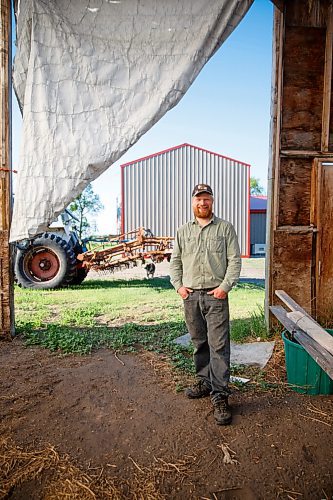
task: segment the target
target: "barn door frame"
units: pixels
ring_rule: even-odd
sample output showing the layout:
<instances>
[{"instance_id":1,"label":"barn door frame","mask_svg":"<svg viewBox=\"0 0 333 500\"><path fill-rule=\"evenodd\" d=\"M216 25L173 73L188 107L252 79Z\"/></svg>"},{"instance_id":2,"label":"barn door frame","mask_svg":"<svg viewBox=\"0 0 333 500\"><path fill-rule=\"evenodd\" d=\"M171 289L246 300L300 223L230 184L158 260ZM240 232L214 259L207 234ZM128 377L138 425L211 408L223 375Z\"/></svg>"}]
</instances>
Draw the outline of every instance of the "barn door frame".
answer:
<instances>
[{"instance_id":1,"label":"barn door frame","mask_svg":"<svg viewBox=\"0 0 333 500\"><path fill-rule=\"evenodd\" d=\"M320 319L321 313L327 316L325 308L326 307L321 298L320 288L323 284L322 279L322 265L329 265L323 258L323 251L322 247L323 237L323 230L329 230L326 225L322 225L322 218L325 200L323 198L323 182L324 178L323 174L324 168L331 164L333 169L333 155L328 155L324 157L317 157L313 159L311 186L311 226L313 226L313 248L312 271L312 309L315 317ZM331 298L333 304L333 290ZM333 192L333 184L332 189Z\"/></svg>"}]
</instances>

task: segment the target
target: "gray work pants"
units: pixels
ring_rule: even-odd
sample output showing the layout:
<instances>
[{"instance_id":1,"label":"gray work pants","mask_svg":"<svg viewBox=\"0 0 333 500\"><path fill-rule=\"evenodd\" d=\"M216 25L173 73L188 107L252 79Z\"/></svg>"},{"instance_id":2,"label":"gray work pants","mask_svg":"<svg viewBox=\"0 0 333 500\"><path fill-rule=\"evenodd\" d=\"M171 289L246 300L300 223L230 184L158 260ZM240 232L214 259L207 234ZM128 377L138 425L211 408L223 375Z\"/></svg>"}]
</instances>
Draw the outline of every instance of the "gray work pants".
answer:
<instances>
[{"instance_id":1,"label":"gray work pants","mask_svg":"<svg viewBox=\"0 0 333 500\"><path fill-rule=\"evenodd\" d=\"M186 323L194 345L194 361L196 374L197 378L203 380L212 389L211 396L213 397L217 394L227 395L231 393L228 387L230 372L230 342L229 319L229 311L228 298L224 299L217 299L212 295L208 295L206 290L195 290L183 301L184 305Z\"/></svg>"}]
</instances>

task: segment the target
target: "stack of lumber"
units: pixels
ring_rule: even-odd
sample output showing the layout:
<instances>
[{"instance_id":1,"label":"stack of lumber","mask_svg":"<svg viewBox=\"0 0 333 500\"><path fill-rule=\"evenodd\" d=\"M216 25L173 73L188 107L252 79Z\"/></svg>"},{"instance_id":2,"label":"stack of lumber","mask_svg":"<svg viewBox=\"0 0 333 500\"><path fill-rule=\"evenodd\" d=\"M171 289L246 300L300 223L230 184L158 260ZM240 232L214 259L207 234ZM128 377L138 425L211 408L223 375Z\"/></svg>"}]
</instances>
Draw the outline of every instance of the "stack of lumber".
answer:
<instances>
[{"instance_id":1,"label":"stack of lumber","mask_svg":"<svg viewBox=\"0 0 333 500\"><path fill-rule=\"evenodd\" d=\"M289 313L283 306L270 306L270 310L290 334L291 338L303 346L305 350L328 375L333 380L333 337L324 329L298 304L283 290L276 290L275 292L282 302L287 305L290 310Z\"/></svg>"}]
</instances>

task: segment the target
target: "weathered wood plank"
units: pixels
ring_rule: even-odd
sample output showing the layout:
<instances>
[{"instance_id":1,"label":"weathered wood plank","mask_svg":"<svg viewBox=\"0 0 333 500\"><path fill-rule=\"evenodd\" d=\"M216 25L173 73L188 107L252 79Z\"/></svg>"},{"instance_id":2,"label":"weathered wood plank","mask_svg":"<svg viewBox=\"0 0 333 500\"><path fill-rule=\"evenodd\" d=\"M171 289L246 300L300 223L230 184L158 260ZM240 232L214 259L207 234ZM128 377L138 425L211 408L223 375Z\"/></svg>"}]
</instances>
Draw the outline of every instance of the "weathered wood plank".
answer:
<instances>
[{"instance_id":1,"label":"weathered wood plank","mask_svg":"<svg viewBox=\"0 0 333 500\"><path fill-rule=\"evenodd\" d=\"M314 340L320 345L333 355L333 337L322 328L316 321L304 314L298 311L291 312L287 312L287 316L304 331Z\"/></svg>"},{"instance_id":2,"label":"weathered wood plank","mask_svg":"<svg viewBox=\"0 0 333 500\"><path fill-rule=\"evenodd\" d=\"M284 289L288 294L292 294L296 301L301 304L310 314L312 313L311 274L313 233L298 233L276 230L274 233L274 245L272 259L272 270L274 282L274 290ZM277 303L277 297L274 293L269 303L273 305Z\"/></svg>"},{"instance_id":3,"label":"weathered wood plank","mask_svg":"<svg viewBox=\"0 0 333 500\"><path fill-rule=\"evenodd\" d=\"M318 28L326 26L327 18L327 11L330 5L330 0L295 0L287 2L287 9L286 22L287 26L319 27Z\"/></svg>"},{"instance_id":4,"label":"weathered wood plank","mask_svg":"<svg viewBox=\"0 0 333 500\"><path fill-rule=\"evenodd\" d=\"M317 150L290 150L292 149L287 150L281 149L280 153L282 157L304 158L312 158L321 157L321 155L324 159L327 155L327 157L332 156L332 152L324 152Z\"/></svg>"},{"instance_id":5,"label":"weathered wood plank","mask_svg":"<svg viewBox=\"0 0 333 500\"><path fill-rule=\"evenodd\" d=\"M0 329L0 339L10 339L14 331L13 282L11 271L10 246L9 243L9 232L11 213L11 183L10 118L10 112L11 80L10 76L11 58L11 2L8 0L0 0L0 19L1 23L0 38L0 106L1 110L0 133Z\"/></svg>"},{"instance_id":6,"label":"weathered wood plank","mask_svg":"<svg viewBox=\"0 0 333 500\"><path fill-rule=\"evenodd\" d=\"M282 12L283 12L285 4L285 0L271 0L273 4L274 4L276 8L280 10Z\"/></svg>"},{"instance_id":7,"label":"weathered wood plank","mask_svg":"<svg viewBox=\"0 0 333 500\"><path fill-rule=\"evenodd\" d=\"M300 328L307 333L310 337L327 350L333 355L333 337L320 325L291 297L283 290L276 290L275 292L278 297L287 305L292 312L287 312L288 318Z\"/></svg>"},{"instance_id":8,"label":"weathered wood plank","mask_svg":"<svg viewBox=\"0 0 333 500\"><path fill-rule=\"evenodd\" d=\"M314 227L310 225L311 226L281 226L277 227L276 231L283 231L287 233L296 233L303 234L317 232L317 229Z\"/></svg>"},{"instance_id":9,"label":"weathered wood plank","mask_svg":"<svg viewBox=\"0 0 333 500\"><path fill-rule=\"evenodd\" d=\"M322 124L321 151L328 151L329 147L330 120L331 108L331 97L332 75L332 61L333 39L333 5L331 4L328 9L327 27L326 34L325 61L324 78L323 101Z\"/></svg>"},{"instance_id":10,"label":"weathered wood plank","mask_svg":"<svg viewBox=\"0 0 333 500\"><path fill-rule=\"evenodd\" d=\"M311 182L312 162L303 158L295 159L285 158L281 158L280 165L280 183L279 210L278 225L281 226L307 226L310 224L311 190Z\"/></svg>"},{"instance_id":11,"label":"weathered wood plank","mask_svg":"<svg viewBox=\"0 0 333 500\"><path fill-rule=\"evenodd\" d=\"M333 162L321 162L319 166L318 187L318 199L317 222L318 228L317 263L317 284L316 289L317 311L317 318L333 323L333 229Z\"/></svg>"},{"instance_id":12,"label":"weathered wood plank","mask_svg":"<svg viewBox=\"0 0 333 500\"><path fill-rule=\"evenodd\" d=\"M282 74L284 23L284 15L278 9L274 9L273 57L271 104L270 146L270 152L268 170L268 193L266 237L267 244L266 249L266 261L265 265L266 269L265 308L265 313L266 323L270 324L271 319L269 307L274 297L274 279L272 267L273 258L274 236L274 231L277 225L279 172L280 129L281 123L282 80Z\"/></svg>"},{"instance_id":13,"label":"weathered wood plank","mask_svg":"<svg viewBox=\"0 0 333 500\"><path fill-rule=\"evenodd\" d=\"M270 306L270 310L281 323L292 335L321 368L328 374L331 379L333 379L333 356L319 345L291 320L287 315L287 311L281 306Z\"/></svg>"},{"instance_id":14,"label":"weathered wood plank","mask_svg":"<svg viewBox=\"0 0 333 500\"><path fill-rule=\"evenodd\" d=\"M291 311L297 311L310 318L312 317L298 304L298 303L283 290L276 290L275 293L280 299L280 300L286 304Z\"/></svg>"},{"instance_id":15,"label":"weathered wood plank","mask_svg":"<svg viewBox=\"0 0 333 500\"><path fill-rule=\"evenodd\" d=\"M7 231L0 231L0 339L9 339L13 331L13 314L12 310L13 304L12 305L13 297L11 291L12 290L11 281L12 277L11 274L12 270L11 268L10 249L8 244L9 232Z\"/></svg>"},{"instance_id":16,"label":"weathered wood plank","mask_svg":"<svg viewBox=\"0 0 333 500\"><path fill-rule=\"evenodd\" d=\"M286 32L284 48L283 91L283 104L281 138L281 148L301 150L321 149L321 136L325 55L325 40L326 30L317 28L291 27Z\"/></svg>"}]
</instances>

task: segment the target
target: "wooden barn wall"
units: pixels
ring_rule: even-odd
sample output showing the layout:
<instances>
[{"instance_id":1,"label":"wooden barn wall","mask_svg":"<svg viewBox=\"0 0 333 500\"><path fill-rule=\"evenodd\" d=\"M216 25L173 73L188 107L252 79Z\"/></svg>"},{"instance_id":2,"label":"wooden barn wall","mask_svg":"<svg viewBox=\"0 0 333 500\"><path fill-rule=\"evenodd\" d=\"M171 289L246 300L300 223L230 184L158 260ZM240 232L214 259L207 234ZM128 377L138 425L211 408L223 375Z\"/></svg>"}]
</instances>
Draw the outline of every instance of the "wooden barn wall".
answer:
<instances>
[{"instance_id":1,"label":"wooden barn wall","mask_svg":"<svg viewBox=\"0 0 333 500\"><path fill-rule=\"evenodd\" d=\"M275 289L281 289L287 291L298 303L303 304L308 312L311 312L311 276L312 254L312 234L304 234L290 233L287 238L284 230L275 232L275 241L273 259L275 263L273 270L273 275L275 283ZM285 281L288 276L288 283Z\"/></svg>"},{"instance_id":2,"label":"wooden barn wall","mask_svg":"<svg viewBox=\"0 0 333 500\"><path fill-rule=\"evenodd\" d=\"M308 226L310 223L311 189L311 166L308 159L298 158L281 158L280 163L280 194L278 216L278 226Z\"/></svg>"},{"instance_id":3,"label":"wooden barn wall","mask_svg":"<svg viewBox=\"0 0 333 500\"><path fill-rule=\"evenodd\" d=\"M11 247L9 244L9 232L11 212L11 164L10 131L11 75L11 19L10 15L11 9L11 5L9 1L5 0L0 0L1 43L0 60L1 71L0 76L0 105L1 111L0 140L0 340L9 340L14 332L14 301L11 258Z\"/></svg>"},{"instance_id":4,"label":"wooden barn wall","mask_svg":"<svg viewBox=\"0 0 333 500\"><path fill-rule=\"evenodd\" d=\"M326 28L327 20L327 14L330 6L331 0L284 0L285 10L284 12L287 26L290 27L294 26L313 27L322 27Z\"/></svg>"},{"instance_id":5,"label":"wooden barn wall","mask_svg":"<svg viewBox=\"0 0 333 500\"><path fill-rule=\"evenodd\" d=\"M333 151L333 107L331 104L330 108L330 112L329 127L329 145L328 147L329 151ZM333 78L332 76L331 83L331 87L333 90Z\"/></svg>"},{"instance_id":6,"label":"wooden barn wall","mask_svg":"<svg viewBox=\"0 0 333 500\"><path fill-rule=\"evenodd\" d=\"M269 305L279 303L274 290L283 289L302 305L302 307L315 316L317 310L323 310L321 301L331 302L333 311L333 289L327 294L329 288L326 283L332 284L333 265L325 266L327 276L323 282L323 273L319 281L318 267L318 241L323 233L333 231L330 216L323 222L324 226L318 231L316 217L317 177L314 173L314 165L324 159L333 160L333 111L331 99L332 33L332 3L328 0L301 0L280 2L283 11L276 8L274 26L275 30L272 105L271 140L271 149L269 175L270 218L267 241L271 243L268 255L266 299L266 312ZM321 265L333 257L333 250L326 252L321 248ZM320 282L326 294L320 294L317 289Z\"/></svg>"},{"instance_id":7,"label":"wooden barn wall","mask_svg":"<svg viewBox=\"0 0 333 500\"><path fill-rule=\"evenodd\" d=\"M283 96L281 139L281 149L298 150L320 149L321 141L321 132L323 79L325 56L325 29L321 28L292 27L286 29L284 45Z\"/></svg>"}]
</instances>

